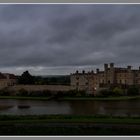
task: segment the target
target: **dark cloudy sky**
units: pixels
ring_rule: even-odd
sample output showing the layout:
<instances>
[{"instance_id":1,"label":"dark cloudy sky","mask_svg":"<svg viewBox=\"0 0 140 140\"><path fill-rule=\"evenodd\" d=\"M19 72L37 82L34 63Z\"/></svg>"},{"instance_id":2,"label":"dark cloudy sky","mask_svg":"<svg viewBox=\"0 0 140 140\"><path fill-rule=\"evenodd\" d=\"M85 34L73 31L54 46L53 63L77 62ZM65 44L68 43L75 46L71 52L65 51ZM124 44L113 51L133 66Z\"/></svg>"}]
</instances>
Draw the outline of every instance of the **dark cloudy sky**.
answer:
<instances>
[{"instance_id":1,"label":"dark cloudy sky","mask_svg":"<svg viewBox=\"0 0 140 140\"><path fill-rule=\"evenodd\" d=\"M97 4L89 5L61 5L63 4L55 5L0 5L0 72L9 72L17 74L21 74L25 70L29 70L33 74L39 75L58 74L68 74L73 72L77 69L94 69L98 67L102 68L104 63L114 62L116 65L123 66L130 64L137 68L140 64L140 5L95 5Z\"/></svg>"}]
</instances>

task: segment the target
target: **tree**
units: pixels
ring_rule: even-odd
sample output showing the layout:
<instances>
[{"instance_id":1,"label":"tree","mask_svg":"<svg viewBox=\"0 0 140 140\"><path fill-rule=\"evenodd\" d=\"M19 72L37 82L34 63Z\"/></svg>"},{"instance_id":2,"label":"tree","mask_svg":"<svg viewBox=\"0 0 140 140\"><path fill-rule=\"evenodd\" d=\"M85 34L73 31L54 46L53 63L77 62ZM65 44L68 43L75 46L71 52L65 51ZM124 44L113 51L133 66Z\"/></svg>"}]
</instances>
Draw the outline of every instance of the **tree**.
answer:
<instances>
[{"instance_id":1,"label":"tree","mask_svg":"<svg viewBox=\"0 0 140 140\"><path fill-rule=\"evenodd\" d=\"M124 95L124 93L122 89L117 87L116 86L113 90L114 95L116 96L120 96Z\"/></svg>"},{"instance_id":2,"label":"tree","mask_svg":"<svg viewBox=\"0 0 140 140\"><path fill-rule=\"evenodd\" d=\"M128 88L127 95L133 95L131 96L135 95L139 95L139 87L132 85L134 86L131 86Z\"/></svg>"},{"instance_id":3,"label":"tree","mask_svg":"<svg viewBox=\"0 0 140 140\"><path fill-rule=\"evenodd\" d=\"M34 78L28 71L24 71L26 72L22 72L24 73L19 77L18 82L20 84L24 84L25 85L30 84L28 85L33 84L35 83Z\"/></svg>"}]
</instances>

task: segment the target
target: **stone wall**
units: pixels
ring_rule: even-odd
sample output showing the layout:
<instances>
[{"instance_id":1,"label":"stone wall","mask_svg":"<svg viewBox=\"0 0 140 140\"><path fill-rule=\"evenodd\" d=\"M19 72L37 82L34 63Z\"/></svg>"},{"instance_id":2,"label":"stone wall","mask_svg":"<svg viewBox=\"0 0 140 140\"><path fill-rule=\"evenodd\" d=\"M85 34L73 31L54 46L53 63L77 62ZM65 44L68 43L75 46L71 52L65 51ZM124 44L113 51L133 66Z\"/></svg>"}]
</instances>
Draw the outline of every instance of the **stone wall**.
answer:
<instances>
[{"instance_id":1,"label":"stone wall","mask_svg":"<svg viewBox=\"0 0 140 140\"><path fill-rule=\"evenodd\" d=\"M72 90L71 86L59 85L15 85L7 88L9 89L9 90L17 92L18 91L21 89L24 89L30 92L31 91L42 91L46 90L55 91L67 91Z\"/></svg>"}]
</instances>

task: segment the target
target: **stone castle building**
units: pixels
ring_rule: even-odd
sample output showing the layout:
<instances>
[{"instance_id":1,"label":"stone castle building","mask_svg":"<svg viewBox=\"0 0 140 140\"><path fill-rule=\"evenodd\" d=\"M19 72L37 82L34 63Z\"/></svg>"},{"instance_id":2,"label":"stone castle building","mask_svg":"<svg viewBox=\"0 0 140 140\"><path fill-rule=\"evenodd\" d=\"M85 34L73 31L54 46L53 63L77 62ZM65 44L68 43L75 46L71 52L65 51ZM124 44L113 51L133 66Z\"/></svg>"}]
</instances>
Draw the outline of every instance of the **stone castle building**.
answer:
<instances>
[{"instance_id":1,"label":"stone castle building","mask_svg":"<svg viewBox=\"0 0 140 140\"><path fill-rule=\"evenodd\" d=\"M16 84L17 83L17 79L15 75L13 74L5 73L1 73L0 71L0 89L10 86L12 86Z\"/></svg>"},{"instance_id":2,"label":"stone castle building","mask_svg":"<svg viewBox=\"0 0 140 140\"><path fill-rule=\"evenodd\" d=\"M75 71L77 72L70 75L71 82L71 86L73 89L80 90L85 90L90 93L94 93L97 89L105 87L116 86L127 87L131 85L140 85L140 66L138 70L132 68L131 66L127 66L127 68L115 67L114 68L114 63L109 63L111 64L104 64L104 69L105 70L101 71L98 69L96 69L96 72L92 71L86 73L84 70L80 73L77 71Z\"/></svg>"}]
</instances>

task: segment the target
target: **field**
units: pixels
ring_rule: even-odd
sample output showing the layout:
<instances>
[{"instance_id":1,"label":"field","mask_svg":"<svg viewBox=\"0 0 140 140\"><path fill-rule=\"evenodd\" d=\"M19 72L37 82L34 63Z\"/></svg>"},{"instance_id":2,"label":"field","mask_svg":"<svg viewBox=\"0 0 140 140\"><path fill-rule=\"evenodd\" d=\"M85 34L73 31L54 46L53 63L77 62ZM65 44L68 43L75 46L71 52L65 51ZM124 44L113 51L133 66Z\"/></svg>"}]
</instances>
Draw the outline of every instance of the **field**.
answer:
<instances>
[{"instance_id":1,"label":"field","mask_svg":"<svg viewBox=\"0 0 140 140\"><path fill-rule=\"evenodd\" d=\"M16 116L12 116L1 115L0 118L0 135L139 135L140 133L140 117L120 117L104 116L100 115L94 116L83 116L63 115L40 115Z\"/></svg>"}]
</instances>

